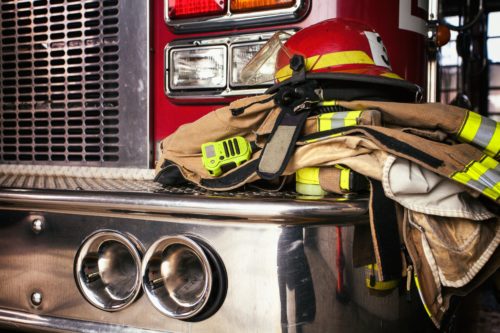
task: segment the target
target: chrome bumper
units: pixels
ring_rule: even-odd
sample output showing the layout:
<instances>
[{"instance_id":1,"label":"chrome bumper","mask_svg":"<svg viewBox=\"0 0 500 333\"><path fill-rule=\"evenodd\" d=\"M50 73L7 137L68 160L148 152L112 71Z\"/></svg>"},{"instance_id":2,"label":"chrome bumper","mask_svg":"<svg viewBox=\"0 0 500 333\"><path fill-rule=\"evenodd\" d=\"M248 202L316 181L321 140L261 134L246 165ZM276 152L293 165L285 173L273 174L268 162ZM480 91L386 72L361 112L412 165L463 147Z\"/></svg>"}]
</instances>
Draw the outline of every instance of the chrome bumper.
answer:
<instances>
[{"instance_id":1,"label":"chrome bumper","mask_svg":"<svg viewBox=\"0 0 500 333\"><path fill-rule=\"evenodd\" d=\"M225 193L211 193L190 189L169 188L154 192L103 192L5 188L0 191L0 321L1 326L35 330L96 332L124 332L137 330L171 332L259 332L402 331L401 320L412 321L412 317L419 318L421 312L412 310L419 305L416 299L411 303L402 301L398 288L384 295L373 295L365 286L364 269L352 267L353 233L354 225L367 225L367 199L350 199L335 197L313 200L290 193L235 192ZM143 291L129 307L110 313L92 306L82 295L75 281L74 264L77 253L86 237L100 230L113 230L134 237L143 253L161 237L173 235L193 235L205 241L221 260L227 276L225 295L217 311L207 318L196 322L169 318L156 309ZM33 302L33 293L39 293L40 303ZM341 255L346 265L339 265Z\"/></svg>"}]
</instances>

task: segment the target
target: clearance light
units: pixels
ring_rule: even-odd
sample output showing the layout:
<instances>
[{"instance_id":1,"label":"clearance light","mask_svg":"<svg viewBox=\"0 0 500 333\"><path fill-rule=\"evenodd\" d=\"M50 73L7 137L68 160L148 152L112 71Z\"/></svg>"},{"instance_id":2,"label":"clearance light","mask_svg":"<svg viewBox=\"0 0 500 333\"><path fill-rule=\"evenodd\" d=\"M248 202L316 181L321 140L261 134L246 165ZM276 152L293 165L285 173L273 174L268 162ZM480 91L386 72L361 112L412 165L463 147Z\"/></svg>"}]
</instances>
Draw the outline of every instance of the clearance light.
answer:
<instances>
[{"instance_id":1,"label":"clearance light","mask_svg":"<svg viewBox=\"0 0 500 333\"><path fill-rule=\"evenodd\" d=\"M297 0L231 0L230 7L232 12L236 13L243 12L256 11L272 9L279 8L286 8L294 6Z\"/></svg>"},{"instance_id":2,"label":"clearance light","mask_svg":"<svg viewBox=\"0 0 500 333\"><path fill-rule=\"evenodd\" d=\"M232 47L231 66L231 86L235 87L249 85L268 85L273 83L275 66L275 58L271 59L264 64L258 71L254 72L254 74L250 79L243 81L240 76L242 70L261 48L265 44L263 43L254 44L236 45Z\"/></svg>"},{"instance_id":3,"label":"clearance light","mask_svg":"<svg viewBox=\"0 0 500 333\"><path fill-rule=\"evenodd\" d=\"M170 18L175 19L179 19L197 17L218 15L222 14L226 12L226 0L168 0L168 14Z\"/></svg>"},{"instance_id":4,"label":"clearance light","mask_svg":"<svg viewBox=\"0 0 500 333\"><path fill-rule=\"evenodd\" d=\"M217 88L224 88L226 85L226 46L214 46L212 47L204 47L184 49L176 49L171 51L170 56L170 78L169 82L171 90L190 89L201 89L206 88L210 89Z\"/></svg>"}]
</instances>

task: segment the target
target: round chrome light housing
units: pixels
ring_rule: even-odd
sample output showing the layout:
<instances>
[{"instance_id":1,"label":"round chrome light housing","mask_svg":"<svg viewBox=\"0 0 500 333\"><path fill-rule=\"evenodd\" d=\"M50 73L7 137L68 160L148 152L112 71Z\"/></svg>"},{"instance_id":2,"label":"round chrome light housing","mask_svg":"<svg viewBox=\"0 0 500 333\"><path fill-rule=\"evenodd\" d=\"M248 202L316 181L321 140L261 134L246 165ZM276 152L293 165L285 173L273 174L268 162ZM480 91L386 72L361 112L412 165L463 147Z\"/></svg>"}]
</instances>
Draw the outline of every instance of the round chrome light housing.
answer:
<instances>
[{"instance_id":1,"label":"round chrome light housing","mask_svg":"<svg viewBox=\"0 0 500 333\"><path fill-rule=\"evenodd\" d=\"M121 233L106 230L98 232L90 236L84 241L77 254L75 262L75 277L79 288L85 298L93 305L100 309L107 311L116 311L124 308L133 302L141 290L141 278L140 274L141 256L137 243Z\"/></svg>"},{"instance_id":2,"label":"round chrome light housing","mask_svg":"<svg viewBox=\"0 0 500 333\"><path fill-rule=\"evenodd\" d=\"M205 243L192 237L186 236L169 236L161 239L154 243L145 254L142 267L143 288L154 306L162 313L172 318L187 320L201 320L213 314L219 307L225 294L225 273L218 259Z\"/></svg>"}]
</instances>

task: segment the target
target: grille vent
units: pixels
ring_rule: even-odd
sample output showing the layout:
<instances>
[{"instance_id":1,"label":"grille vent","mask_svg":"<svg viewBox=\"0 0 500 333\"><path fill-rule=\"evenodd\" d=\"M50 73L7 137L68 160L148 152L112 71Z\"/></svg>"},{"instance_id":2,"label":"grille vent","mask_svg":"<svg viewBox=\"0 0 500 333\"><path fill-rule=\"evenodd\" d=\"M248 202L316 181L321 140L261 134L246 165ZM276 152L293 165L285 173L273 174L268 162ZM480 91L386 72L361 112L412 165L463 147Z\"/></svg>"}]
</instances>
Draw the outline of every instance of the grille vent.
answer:
<instances>
[{"instance_id":1,"label":"grille vent","mask_svg":"<svg viewBox=\"0 0 500 333\"><path fill-rule=\"evenodd\" d=\"M1 58L0 81L1 98L0 127L1 132L0 163L63 164L107 164L118 163L120 158L119 115L119 11L118 0L83 1L67 0L28 0L10 1L2 0L0 38Z\"/></svg>"}]
</instances>

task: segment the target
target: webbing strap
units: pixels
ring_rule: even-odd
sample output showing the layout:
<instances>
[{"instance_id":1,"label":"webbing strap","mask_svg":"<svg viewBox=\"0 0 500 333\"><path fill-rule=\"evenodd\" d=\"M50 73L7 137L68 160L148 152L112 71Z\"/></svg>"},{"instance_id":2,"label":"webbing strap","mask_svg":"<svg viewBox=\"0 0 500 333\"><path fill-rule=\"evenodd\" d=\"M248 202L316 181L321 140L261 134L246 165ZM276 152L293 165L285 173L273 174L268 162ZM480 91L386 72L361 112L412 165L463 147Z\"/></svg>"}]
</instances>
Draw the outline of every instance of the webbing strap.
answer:
<instances>
[{"instance_id":1,"label":"webbing strap","mask_svg":"<svg viewBox=\"0 0 500 333\"><path fill-rule=\"evenodd\" d=\"M201 179L200 184L201 186L212 189L221 189L230 188L245 183L243 182L256 172L259 160L256 160L252 161L245 164L236 170L227 174L220 176L216 178L205 179Z\"/></svg>"},{"instance_id":2,"label":"webbing strap","mask_svg":"<svg viewBox=\"0 0 500 333\"><path fill-rule=\"evenodd\" d=\"M460 140L468 143L472 143L484 149L483 151L488 155L494 158L498 157L500 153L500 123L471 111L468 111L463 124L457 135Z\"/></svg>"},{"instance_id":3,"label":"webbing strap","mask_svg":"<svg viewBox=\"0 0 500 333\"><path fill-rule=\"evenodd\" d=\"M401 250L395 205L393 201L389 199L385 196L381 182L371 179L369 179L371 185L370 204L369 208L370 224L375 256L378 267L378 277L380 281L386 281L400 278L402 270L401 255Z\"/></svg>"},{"instance_id":4,"label":"webbing strap","mask_svg":"<svg viewBox=\"0 0 500 333\"><path fill-rule=\"evenodd\" d=\"M261 156L258 168L258 173L261 178L266 179L274 179L280 175L284 170L295 149L295 144L309 113L305 111L297 113L284 109L278 119L271 135L270 139L265 146Z\"/></svg>"}]
</instances>

